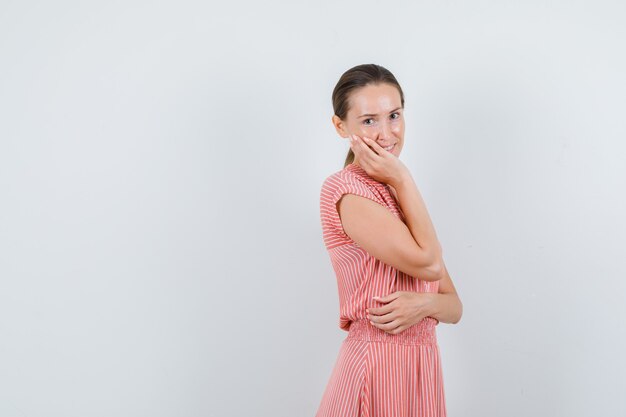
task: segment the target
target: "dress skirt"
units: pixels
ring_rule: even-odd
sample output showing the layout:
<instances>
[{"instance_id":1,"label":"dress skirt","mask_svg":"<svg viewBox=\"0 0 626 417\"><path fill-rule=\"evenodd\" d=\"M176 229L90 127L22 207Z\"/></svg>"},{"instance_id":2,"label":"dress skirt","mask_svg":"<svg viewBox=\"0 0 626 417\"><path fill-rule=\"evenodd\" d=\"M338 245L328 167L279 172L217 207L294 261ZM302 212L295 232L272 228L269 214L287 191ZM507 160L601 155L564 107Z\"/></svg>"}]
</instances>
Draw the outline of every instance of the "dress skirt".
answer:
<instances>
[{"instance_id":1,"label":"dress skirt","mask_svg":"<svg viewBox=\"0 0 626 417\"><path fill-rule=\"evenodd\" d=\"M399 334L393 335L371 325L368 320L356 320L351 323L347 336L343 341L333 370L321 400L316 417L446 417L446 410L440 354L435 331L436 320L429 316Z\"/></svg>"}]
</instances>

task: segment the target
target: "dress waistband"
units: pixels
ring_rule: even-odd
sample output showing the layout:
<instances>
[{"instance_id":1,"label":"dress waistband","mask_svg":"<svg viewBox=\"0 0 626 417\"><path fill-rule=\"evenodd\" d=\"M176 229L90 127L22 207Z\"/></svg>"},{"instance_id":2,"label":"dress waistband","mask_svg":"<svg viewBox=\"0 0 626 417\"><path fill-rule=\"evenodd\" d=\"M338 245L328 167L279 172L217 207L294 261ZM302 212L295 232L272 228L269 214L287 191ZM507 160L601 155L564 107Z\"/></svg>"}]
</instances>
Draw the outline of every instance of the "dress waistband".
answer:
<instances>
[{"instance_id":1,"label":"dress waistband","mask_svg":"<svg viewBox=\"0 0 626 417\"><path fill-rule=\"evenodd\" d=\"M361 319L351 322L347 335L345 340L354 340L377 341L391 343L410 345L437 345L436 331L435 327L438 321L430 317L425 317L421 321L398 334L391 334L370 324L369 320L365 319Z\"/></svg>"}]
</instances>

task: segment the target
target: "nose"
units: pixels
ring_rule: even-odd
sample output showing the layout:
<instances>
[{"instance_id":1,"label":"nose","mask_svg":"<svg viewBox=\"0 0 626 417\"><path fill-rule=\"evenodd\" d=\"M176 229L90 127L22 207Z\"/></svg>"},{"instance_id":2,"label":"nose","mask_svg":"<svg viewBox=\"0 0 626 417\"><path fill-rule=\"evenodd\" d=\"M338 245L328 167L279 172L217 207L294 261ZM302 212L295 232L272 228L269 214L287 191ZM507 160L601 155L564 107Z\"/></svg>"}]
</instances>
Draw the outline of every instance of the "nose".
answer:
<instances>
[{"instance_id":1,"label":"nose","mask_svg":"<svg viewBox=\"0 0 626 417\"><path fill-rule=\"evenodd\" d=\"M377 140L380 141L384 142L392 138L392 129L391 122L389 121L385 121L381 123L380 128L378 132L378 136Z\"/></svg>"}]
</instances>

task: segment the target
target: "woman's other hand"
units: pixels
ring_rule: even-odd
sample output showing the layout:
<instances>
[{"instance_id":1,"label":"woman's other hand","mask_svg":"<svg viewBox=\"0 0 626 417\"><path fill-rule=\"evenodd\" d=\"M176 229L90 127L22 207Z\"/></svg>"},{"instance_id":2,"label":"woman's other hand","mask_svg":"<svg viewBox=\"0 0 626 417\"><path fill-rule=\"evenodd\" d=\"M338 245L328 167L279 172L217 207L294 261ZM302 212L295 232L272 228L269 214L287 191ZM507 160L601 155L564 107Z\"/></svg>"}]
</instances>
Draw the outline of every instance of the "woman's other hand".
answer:
<instances>
[{"instance_id":1,"label":"woman's other hand","mask_svg":"<svg viewBox=\"0 0 626 417\"><path fill-rule=\"evenodd\" d=\"M376 301L386 303L386 305L380 307L367 309L368 314L368 318L373 326L383 330L390 334L398 334L430 315L431 307L435 294L426 292L397 291L383 297L375 298Z\"/></svg>"},{"instance_id":2,"label":"woman's other hand","mask_svg":"<svg viewBox=\"0 0 626 417\"><path fill-rule=\"evenodd\" d=\"M364 136L350 135L350 145L352 150L355 155L355 160L371 177L380 182L394 186L400 182L406 176L410 174L405 165L393 154L387 151L373 140Z\"/></svg>"}]
</instances>

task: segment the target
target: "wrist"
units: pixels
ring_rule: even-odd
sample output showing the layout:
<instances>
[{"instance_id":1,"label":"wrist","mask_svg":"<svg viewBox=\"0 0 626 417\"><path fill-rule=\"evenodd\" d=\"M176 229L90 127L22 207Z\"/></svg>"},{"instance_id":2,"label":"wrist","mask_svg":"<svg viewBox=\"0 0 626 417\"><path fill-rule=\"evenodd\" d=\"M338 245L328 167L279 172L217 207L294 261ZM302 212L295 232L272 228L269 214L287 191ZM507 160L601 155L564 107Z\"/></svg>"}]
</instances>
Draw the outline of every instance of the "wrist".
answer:
<instances>
[{"instance_id":1,"label":"wrist","mask_svg":"<svg viewBox=\"0 0 626 417\"><path fill-rule=\"evenodd\" d=\"M405 169L400 173L394 177L390 183L390 184L393 188L397 190L400 188L405 187L413 182L413 179L409 171Z\"/></svg>"}]
</instances>

